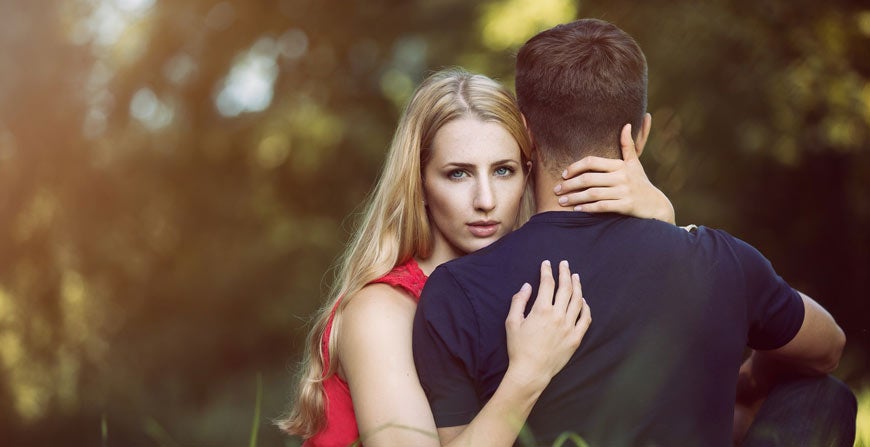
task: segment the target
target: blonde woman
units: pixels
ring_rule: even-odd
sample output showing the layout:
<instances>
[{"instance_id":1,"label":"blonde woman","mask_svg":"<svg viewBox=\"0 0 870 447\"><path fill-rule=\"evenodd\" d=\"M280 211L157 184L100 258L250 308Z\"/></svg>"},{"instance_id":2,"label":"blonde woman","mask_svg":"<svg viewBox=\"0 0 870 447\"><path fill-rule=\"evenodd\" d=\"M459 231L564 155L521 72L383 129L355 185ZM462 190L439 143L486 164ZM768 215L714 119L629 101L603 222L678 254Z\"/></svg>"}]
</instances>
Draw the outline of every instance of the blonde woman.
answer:
<instances>
[{"instance_id":1,"label":"blonde woman","mask_svg":"<svg viewBox=\"0 0 870 447\"><path fill-rule=\"evenodd\" d=\"M437 72L421 84L404 110L377 186L368 201L360 226L342 256L331 296L316 316L308 340L295 400L288 417L278 423L283 430L306 439L306 446L346 446L359 441L367 446L441 446L428 404L414 367L411 345L412 322L418 298L428 274L438 265L491 244L527 219L531 209L527 184L532 147L515 100L505 88L491 79L457 70ZM506 322L510 366L497 392L465 431L448 445L512 445L537 396L576 350L591 320L589 308L585 308L579 281L566 263L559 263L559 279L556 285L548 260L542 263L538 297L527 317L523 313L532 288L521 284ZM581 175L564 181L563 204L592 212L609 211L673 221L673 210L667 199L648 182L639 164L603 165L591 157L575 164L566 175L592 170L595 176Z\"/></svg>"}]
</instances>

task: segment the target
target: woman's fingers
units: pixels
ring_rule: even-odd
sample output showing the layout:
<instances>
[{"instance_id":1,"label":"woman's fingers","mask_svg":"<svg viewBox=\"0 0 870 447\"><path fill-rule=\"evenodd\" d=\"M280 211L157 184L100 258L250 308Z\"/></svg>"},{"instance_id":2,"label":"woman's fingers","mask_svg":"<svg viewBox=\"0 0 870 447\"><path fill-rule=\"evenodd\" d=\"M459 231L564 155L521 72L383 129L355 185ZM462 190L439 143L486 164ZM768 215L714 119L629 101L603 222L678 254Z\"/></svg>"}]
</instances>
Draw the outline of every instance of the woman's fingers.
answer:
<instances>
[{"instance_id":1,"label":"woman's fingers","mask_svg":"<svg viewBox=\"0 0 870 447\"><path fill-rule=\"evenodd\" d=\"M525 316L524 317L525 308L531 296L532 287L528 283L524 283L518 292L513 295L511 304L506 322L506 326L510 329L512 325L515 327L521 324Z\"/></svg>"},{"instance_id":2,"label":"woman's fingers","mask_svg":"<svg viewBox=\"0 0 870 447\"><path fill-rule=\"evenodd\" d=\"M588 156L571 164L563 171L562 175L563 179L568 179L589 171L606 172L614 171L621 168L623 161L621 160L609 158L593 156Z\"/></svg>"},{"instance_id":3,"label":"woman's fingers","mask_svg":"<svg viewBox=\"0 0 870 447\"><path fill-rule=\"evenodd\" d=\"M618 200L601 200L580 205L575 206L573 209L576 211L582 211L590 213L601 213L605 212L631 215L630 211L632 210L632 202L627 199L620 199Z\"/></svg>"},{"instance_id":4,"label":"woman's fingers","mask_svg":"<svg viewBox=\"0 0 870 447\"><path fill-rule=\"evenodd\" d=\"M549 260L542 261L540 272L540 280L537 297L532 309L552 306L553 300L553 295L555 291L555 283L552 272L551 264Z\"/></svg>"},{"instance_id":5,"label":"woman's fingers","mask_svg":"<svg viewBox=\"0 0 870 447\"><path fill-rule=\"evenodd\" d=\"M583 295L578 273L572 274L568 260L564 260L559 263L558 289L554 286L556 281L553 277L550 261L541 262L541 279L536 299L531 312L528 316L524 316L524 310L530 298L531 292L531 286L526 282L513 297L506 324L508 327L521 325L530 319L535 319L541 321L550 321L557 326L560 321L567 323L569 327L573 327L574 336L583 336L591 321L591 317Z\"/></svg>"},{"instance_id":6,"label":"woman's fingers","mask_svg":"<svg viewBox=\"0 0 870 447\"><path fill-rule=\"evenodd\" d=\"M614 200L630 200L631 196L627 192L627 187L623 185L618 186L589 188L583 191L560 196L559 201L560 205L564 207L573 207L579 205L583 205L590 204L601 201Z\"/></svg>"},{"instance_id":7,"label":"woman's fingers","mask_svg":"<svg viewBox=\"0 0 870 447\"><path fill-rule=\"evenodd\" d=\"M568 261L564 260L559 263L559 277L558 281L559 285L553 300L553 305L557 311L565 312L572 298L573 290L571 277L571 273Z\"/></svg>"},{"instance_id":8,"label":"woman's fingers","mask_svg":"<svg viewBox=\"0 0 870 447\"><path fill-rule=\"evenodd\" d=\"M621 131L620 143L623 160L628 161L640 158L637 152L637 148L632 136L632 128L631 124L625 124Z\"/></svg>"},{"instance_id":9,"label":"woman's fingers","mask_svg":"<svg viewBox=\"0 0 870 447\"><path fill-rule=\"evenodd\" d=\"M587 172L572 177L561 182L554 188L554 192L558 195L562 196L566 194L574 193L582 191L592 187L603 187L614 186L628 183L625 170L620 169L618 170L603 172ZM618 163L624 163L620 161L615 161Z\"/></svg>"},{"instance_id":10,"label":"woman's fingers","mask_svg":"<svg viewBox=\"0 0 870 447\"><path fill-rule=\"evenodd\" d=\"M576 324L579 316L583 309L584 302L582 292L582 287L579 279L579 275L575 273L571 275L571 279L572 293L570 302L566 311L566 320L571 324Z\"/></svg>"},{"instance_id":11,"label":"woman's fingers","mask_svg":"<svg viewBox=\"0 0 870 447\"><path fill-rule=\"evenodd\" d=\"M582 311L579 318L574 326L574 334L577 338L576 337L576 342L578 347L590 326L592 321L591 310L586 301L585 298L581 298L582 302Z\"/></svg>"},{"instance_id":12,"label":"woman's fingers","mask_svg":"<svg viewBox=\"0 0 870 447\"><path fill-rule=\"evenodd\" d=\"M539 290L529 315L524 316L524 312L532 293L532 287L525 283L514 295L505 324L507 331L507 346L509 358L509 370L520 377L549 380L560 370L576 351L591 322L591 318L582 296L582 289L578 275L572 274L567 261L560 261L558 268L558 288L550 262L544 260L541 264Z\"/></svg>"}]
</instances>

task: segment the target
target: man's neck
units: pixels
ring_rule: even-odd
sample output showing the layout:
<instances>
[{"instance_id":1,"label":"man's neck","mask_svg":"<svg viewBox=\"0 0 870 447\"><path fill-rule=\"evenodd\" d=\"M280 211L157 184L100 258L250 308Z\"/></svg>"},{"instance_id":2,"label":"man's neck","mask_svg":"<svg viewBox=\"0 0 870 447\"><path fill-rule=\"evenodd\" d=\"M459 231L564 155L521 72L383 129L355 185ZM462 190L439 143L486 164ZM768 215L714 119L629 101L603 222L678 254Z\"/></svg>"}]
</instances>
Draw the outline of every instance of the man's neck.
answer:
<instances>
[{"instance_id":1,"label":"man's neck","mask_svg":"<svg viewBox=\"0 0 870 447\"><path fill-rule=\"evenodd\" d=\"M554 187L562 181L561 177L542 169L536 173L534 184L534 193L536 205L535 213L540 213L550 211L572 211L572 208L561 206L558 201L559 196L553 192Z\"/></svg>"}]
</instances>

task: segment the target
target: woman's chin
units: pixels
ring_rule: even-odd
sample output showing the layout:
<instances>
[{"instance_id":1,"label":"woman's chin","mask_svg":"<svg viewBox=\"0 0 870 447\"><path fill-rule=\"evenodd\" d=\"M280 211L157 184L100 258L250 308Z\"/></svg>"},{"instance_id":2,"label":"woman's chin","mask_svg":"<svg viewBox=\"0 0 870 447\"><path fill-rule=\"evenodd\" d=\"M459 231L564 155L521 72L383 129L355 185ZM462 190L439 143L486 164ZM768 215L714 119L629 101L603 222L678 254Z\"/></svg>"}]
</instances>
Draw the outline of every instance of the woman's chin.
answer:
<instances>
[{"instance_id":1,"label":"woman's chin","mask_svg":"<svg viewBox=\"0 0 870 447\"><path fill-rule=\"evenodd\" d=\"M465 253L470 253L484 248L490 245L499 239L499 235L495 235L485 238L476 238L468 243L463 249L468 249Z\"/></svg>"}]
</instances>

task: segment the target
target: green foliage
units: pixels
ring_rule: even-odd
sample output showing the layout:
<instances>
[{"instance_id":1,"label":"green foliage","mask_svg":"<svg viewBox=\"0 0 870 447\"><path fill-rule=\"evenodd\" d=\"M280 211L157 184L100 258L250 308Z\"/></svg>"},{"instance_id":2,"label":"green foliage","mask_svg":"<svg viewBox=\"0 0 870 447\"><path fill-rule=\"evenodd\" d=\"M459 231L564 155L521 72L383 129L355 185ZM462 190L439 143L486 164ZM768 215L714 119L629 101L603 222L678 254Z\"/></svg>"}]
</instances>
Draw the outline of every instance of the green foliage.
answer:
<instances>
[{"instance_id":1,"label":"green foliage","mask_svg":"<svg viewBox=\"0 0 870 447\"><path fill-rule=\"evenodd\" d=\"M553 447L568 447L572 445L576 447L590 447L583 439L583 438L575 433L563 433L553 442Z\"/></svg>"},{"instance_id":2,"label":"green foliage","mask_svg":"<svg viewBox=\"0 0 870 447\"><path fill-rule=\"evenodd\" d=\"M856 392L858 400L858 406L857 427L855 445L857 447L865 447L870 446L870 386L865 386Z\"/></svg>"},{"instance_id":3,"label":"green foliage","mask_svg":"<svg viewBox=\"0 0 870 447\"><path fill-rule=\"evenodd\" d=\"M254 415L250 438L249 447L256 447L259 433L259 426L261 418L262 394L262 378L261 373L257 375L256 399Z\"/></svg>"},{"instance_id":4,"label":"green foliage","mask_svg":"<svg viewBox=\"0 0 870 447\"><path fill-rule=\"evenodd\" d=\"M529 11L529 1L346 1L337 13L333 3L307 0L127 2L97 0L0 3L0 91L0 430L12 445L164 445L243 444L248 431L239 423L250 417L248 377L262 370L250 445L291 443L276 430L258 430L259 416L277 417L289 400L290 366L299 354L307 316L318 306L330 277L329 266L352 230L353 214L376 177L403 101L429 70L460 64L510 83L513 77L512 46L553 22L587 15L613 21L635 36L648 55L653 132L643 160L652 178L673 200L679 222L721 226L759 248L787 280L825 304L846 330L853 359L868 349L867 272L870 268L870 203L866 199L870 169L870 10L856 2L714 0L706 2L548 1ZM842 373L853 384L868 375L864 362ZM266 106L251 101L272 95Z\"/></svg>"}]
</instances>

